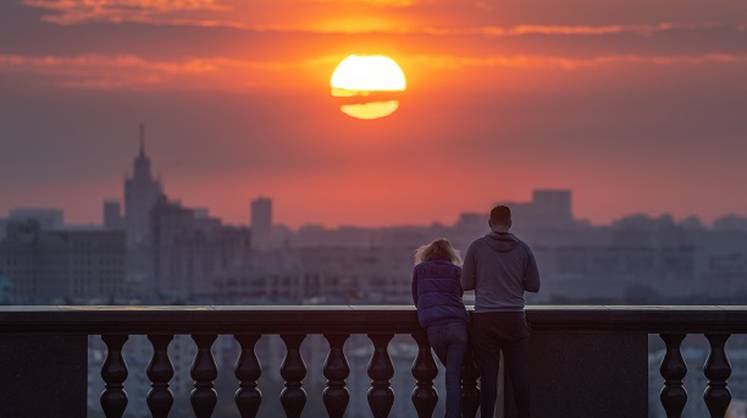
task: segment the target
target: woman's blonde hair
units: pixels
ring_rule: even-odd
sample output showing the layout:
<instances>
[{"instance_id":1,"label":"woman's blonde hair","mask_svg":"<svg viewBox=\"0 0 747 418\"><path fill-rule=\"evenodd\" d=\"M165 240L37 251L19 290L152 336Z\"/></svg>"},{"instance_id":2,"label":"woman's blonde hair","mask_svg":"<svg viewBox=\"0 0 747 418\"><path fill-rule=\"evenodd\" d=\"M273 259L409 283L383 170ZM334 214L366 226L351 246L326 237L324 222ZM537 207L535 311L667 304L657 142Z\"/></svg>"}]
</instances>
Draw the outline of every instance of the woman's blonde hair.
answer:
<instances>
[{"instance_id":1,"label":"woman's blonde hair","mask_svg":"<svg viewBox=\"0 0 747 418\"><path fill-rule=\"evenodd\" d=\"M460 257L459 251L455 249L447 239L442 238L421 246L416 250L414 259L415 265L428 261L437 260L444 260L456 265L461 265L462 261Z\"/></svg>"}]
</instances>

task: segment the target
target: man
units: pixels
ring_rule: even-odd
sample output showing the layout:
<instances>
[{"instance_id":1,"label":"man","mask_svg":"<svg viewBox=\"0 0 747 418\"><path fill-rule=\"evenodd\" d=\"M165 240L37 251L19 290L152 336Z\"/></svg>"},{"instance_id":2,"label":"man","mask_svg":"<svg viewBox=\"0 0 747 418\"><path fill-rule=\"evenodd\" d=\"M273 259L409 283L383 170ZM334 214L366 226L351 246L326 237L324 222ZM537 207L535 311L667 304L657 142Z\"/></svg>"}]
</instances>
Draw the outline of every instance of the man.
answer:
<instances>
[{"instance_id":1,"label":"man","mask_svg":"<svg viewBox=\"0 0 747 418\"><path fill-rule=\"evenodd\" d=\"M481 418L493 418L496 399L500 352L502 351L508 375L512 384L519 418L529 418L530 396L528 365L528 339L530 332L524 312L525 300L524 291L539 292L540 278L535 258L529 246L509 232L512 224L510 208L503 206L497 206L491 210L489 224L492 232L472 243L467 251L463 265L462 284L464 290L476 290L475 311L472 318L472 335L474 352L481 372Z\"/></svg>"}]
</instances>

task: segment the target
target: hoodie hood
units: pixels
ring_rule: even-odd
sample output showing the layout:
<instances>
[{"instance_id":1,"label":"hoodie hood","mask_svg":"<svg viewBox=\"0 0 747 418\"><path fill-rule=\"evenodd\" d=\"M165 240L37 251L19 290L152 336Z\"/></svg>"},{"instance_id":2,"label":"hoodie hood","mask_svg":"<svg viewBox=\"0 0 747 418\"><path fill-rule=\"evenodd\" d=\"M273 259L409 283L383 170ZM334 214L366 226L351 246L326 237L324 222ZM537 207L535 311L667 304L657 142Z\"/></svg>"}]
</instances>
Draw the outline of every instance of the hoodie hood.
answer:
<instances>
[{"instance_id":1,"label":"hoodie hood","mask_svg":"<svg viewBox=\"0 0 747 418\"><path fill-rule=\"evenodd\" d=\"M492 232L485 236L485 240L489 247L493 250L497 252L509 252L516 248L519 244L518 240L513 234L509 233L504 233Z\"/></svg>"}]
</instances>

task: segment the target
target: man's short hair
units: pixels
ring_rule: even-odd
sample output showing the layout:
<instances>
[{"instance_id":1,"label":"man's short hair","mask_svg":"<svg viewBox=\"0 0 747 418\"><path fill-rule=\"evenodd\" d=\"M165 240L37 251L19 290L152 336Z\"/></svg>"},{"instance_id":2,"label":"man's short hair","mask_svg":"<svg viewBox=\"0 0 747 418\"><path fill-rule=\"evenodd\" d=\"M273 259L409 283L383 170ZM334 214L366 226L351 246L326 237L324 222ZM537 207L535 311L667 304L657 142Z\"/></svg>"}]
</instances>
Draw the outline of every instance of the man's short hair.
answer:
<instances>
[{"instance_id":1,"label":"man's short hair","mask_svg":"<svg viewBox=\"0 0 747 418\"><path fill-rule=\"evenodd\" d=\"M501 225L510 227L512 223L511 216L511 212L510 208L504 205L500 205L493 208L490 213L490 225L495 226Z\"/></svg>"}]
</instances>

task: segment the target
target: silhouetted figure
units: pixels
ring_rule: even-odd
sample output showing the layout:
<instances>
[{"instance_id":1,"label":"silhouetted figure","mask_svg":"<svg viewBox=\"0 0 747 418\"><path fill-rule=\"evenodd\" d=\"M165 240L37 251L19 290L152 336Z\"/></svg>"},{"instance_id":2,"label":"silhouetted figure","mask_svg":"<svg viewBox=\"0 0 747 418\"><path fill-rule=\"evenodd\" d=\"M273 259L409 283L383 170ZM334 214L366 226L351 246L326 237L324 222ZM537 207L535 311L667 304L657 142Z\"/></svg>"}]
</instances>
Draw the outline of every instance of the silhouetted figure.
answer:
<instances>
[{"instance_id":1,"label":"silhouetted figure","mask_svg":"<svg viewBox=\"0 0 747 418\"><path fill-rule=\"evenodd\" d=\"M530 388L528 368L528 343L530 332L524 310L525 302L524 291L539 292L540 278L535 258L529 246L508 232L512 224L510 208L503 206L497 206L491 210L489 222L492 232L472 243L467 251L463 265L462 285L465 290L476 289L475 314L472 318L472 344L481 375L481 399L480 406L482 418L493 418L497 393L497 382L500 354L502 350L508 375L512 383L519 418L530 418Z\"/></svg>"},{"instance_id":2,"label":"silhouetted figure","mask_svg":"<svg viewBox=\"0 0 747 418\"><path fill-rule=\"evenodd\" d=\"M426 328L429 342L439 359L446 368L446 418L461 418L460 372L469 343L468 336L469 317L462 301L463 292L460 281L461 272L459 255L448 240L440 239L423 246L416 251L412 285L412 296L418 311L418 318L421 325Z\"/></svg>"}]
</instances>

